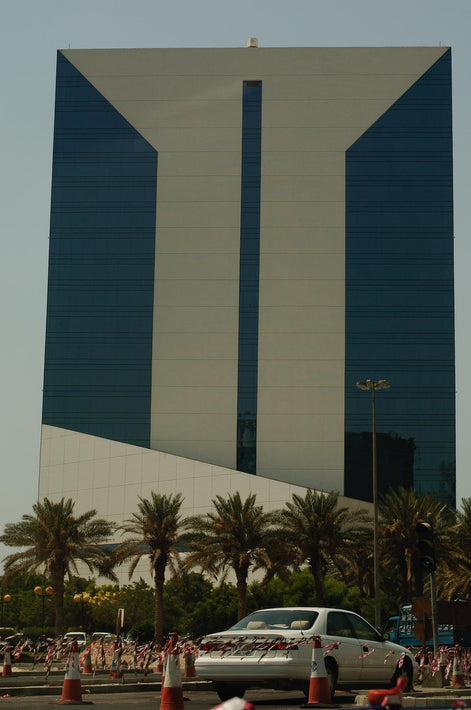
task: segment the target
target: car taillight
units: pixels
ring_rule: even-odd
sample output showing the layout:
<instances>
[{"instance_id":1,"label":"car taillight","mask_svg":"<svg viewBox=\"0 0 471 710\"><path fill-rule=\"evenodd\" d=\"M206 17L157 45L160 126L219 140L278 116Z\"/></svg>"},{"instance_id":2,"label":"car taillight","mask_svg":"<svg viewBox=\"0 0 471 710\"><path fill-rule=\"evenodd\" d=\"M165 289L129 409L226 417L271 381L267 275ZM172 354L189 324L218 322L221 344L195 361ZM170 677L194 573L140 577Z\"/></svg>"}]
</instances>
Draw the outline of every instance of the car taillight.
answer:
<instances>
[{"instance_id":1,"label":"car taillight","mask_svg":"<svg viewBox=\"0 0 471 710\"><path fill-rule=\"evenodd\" d=\"M297 650L299 646L289 644L289 645L285 642L281 642L276 645L275 649L278 650L287 650L285 649L293 650Z\"/></svg>"}]
</instances>

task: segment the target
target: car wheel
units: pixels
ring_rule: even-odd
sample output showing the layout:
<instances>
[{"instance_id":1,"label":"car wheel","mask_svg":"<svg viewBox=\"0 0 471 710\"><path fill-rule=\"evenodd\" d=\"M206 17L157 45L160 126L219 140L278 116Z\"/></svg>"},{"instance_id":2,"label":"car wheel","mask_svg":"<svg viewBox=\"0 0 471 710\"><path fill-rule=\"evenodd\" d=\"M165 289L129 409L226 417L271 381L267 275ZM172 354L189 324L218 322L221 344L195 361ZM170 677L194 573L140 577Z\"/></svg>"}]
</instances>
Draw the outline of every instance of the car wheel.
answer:
<instances>
[{"instance_id":1,"label":"car wheel","mask_svg":"<svg viewBox=\"0 0 471 710\"><path fill-rule=\"evenodd\" d=\"M214 683L214 687L219 697L222 702L229 700L234 697L238 697L243 698L246 689L244 686L224 683Z\"/></svg>"},{"instance_id":2,"label":"car wheel","mask_svg":"<svg viewBox=\"0 0 471 710\"><path fill-rule=\"evenodd\" d=\"M398 677L405 676L406 680L405 692L410 692L413 688L413 670L410 661L406 658L400 668L397 666L394 674L391 679L391 687L397 686L396 685Z\"/></svg>"},{"instance_id":3,"label":"car wheel","mask_svg":"<svg viewBox=\"0 0 471 710\"><path fill-rule=\"evenodd\" d=\"M333 699L335 692L337 683L338 671L336 663L332 658L326 658L325 663L327 675L331 697Z\"/></svg>"}]
</instances>

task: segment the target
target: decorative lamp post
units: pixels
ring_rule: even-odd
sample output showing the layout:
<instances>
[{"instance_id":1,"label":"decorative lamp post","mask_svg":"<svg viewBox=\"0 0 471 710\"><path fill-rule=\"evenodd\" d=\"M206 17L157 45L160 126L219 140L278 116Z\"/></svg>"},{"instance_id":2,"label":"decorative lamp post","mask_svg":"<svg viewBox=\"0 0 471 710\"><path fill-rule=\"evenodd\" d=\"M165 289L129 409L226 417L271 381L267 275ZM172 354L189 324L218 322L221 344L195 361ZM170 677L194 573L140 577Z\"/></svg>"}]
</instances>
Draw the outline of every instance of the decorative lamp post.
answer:
<instances>
[{"instance_id":1,"label":"decorative lamp post","mask_svg":"<svg viewBox=\"0 0 471 710\"><path fill-rule=\"evenodd\" d=\"M42 598L42 620L41 622L42 630L44 630L45 610L45 602L46 598L51 597L54 592L53 588L50 586L46 587L43 594L42 587L36 586L34 589L34 594Z\"/></svg>"},{"instance_id":2,"label":"decorative lamp post","mask_svg":"<svg viewBox=\"0 0 471 710\"><path fill-rule=\"evenodd\" d=\"M1 614L1 618L0 625L3 626L4 620L4 604L7 603L7 604L11 602L11 596L10 594L6 594L2 596L0 594Z\"/></svg>"},{"instance_id":3,"label":"decorative lamp post","mask_svg":"<svg viewBox=\"0 0 471 710\"><path fill-rule=\"evenodd\" d=\"M83 628L84 612L84 607L85 603L89 603L91 600L91 596L85 592L75 593L73 596L73 601L78 604L80 603L81 607L81 624Z\"/></svg>"},{"instance_id":4,"label":"decorative lamp post","mask_svg":"<svg viewBox=\"0 0 471 710\"><path fill-rule=\"evenodd\" d=\"M362 390L371 390L372 394L372 457L373 479L373 497L374 519L374 543L373 547L374 569L374 585L375 607L375 625L377 629L381 626L380 576L379 559L378 511L378 492L377 469L376 436L376 409L375 394L378 390L390 388L390 383L383 379L376 382L370 379L356 383L357 387Z\"/></svg>"},{"instance_id":5,"label":"decorative lamp post","mask_svg":"<svg viewBox=\"0 0 471 710\"><path fill-rule=\"evenodd\" d=\"M81 603L83 608L83 604L89 602L91 598L89 594L85 592L81 592L83 593L75 593L73 596L73 601L76 603Z\"/></svg>"}]
</instances>

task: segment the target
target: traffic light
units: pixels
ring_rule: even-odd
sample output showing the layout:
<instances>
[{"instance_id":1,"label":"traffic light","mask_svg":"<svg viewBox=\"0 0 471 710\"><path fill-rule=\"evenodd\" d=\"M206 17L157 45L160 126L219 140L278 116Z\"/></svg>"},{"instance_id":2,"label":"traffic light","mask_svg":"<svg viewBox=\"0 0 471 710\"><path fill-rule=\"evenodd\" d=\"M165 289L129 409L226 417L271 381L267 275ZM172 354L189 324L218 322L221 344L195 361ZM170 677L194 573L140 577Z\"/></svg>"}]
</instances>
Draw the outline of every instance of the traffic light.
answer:
<instances>
[{"instance_id":1,"label":"traffic light","mask_svg":"<svg viewBox=\"0 0 471 710\"><path fill-rule=\"evenodd\" d=\"M416 524L417 544L419 552L419 561L422 568L426 571L430 573L434 572L436 568L435 553L433 538L433 529L431 524L427 522L421 521Z\"/></svg>"}]
</instances>

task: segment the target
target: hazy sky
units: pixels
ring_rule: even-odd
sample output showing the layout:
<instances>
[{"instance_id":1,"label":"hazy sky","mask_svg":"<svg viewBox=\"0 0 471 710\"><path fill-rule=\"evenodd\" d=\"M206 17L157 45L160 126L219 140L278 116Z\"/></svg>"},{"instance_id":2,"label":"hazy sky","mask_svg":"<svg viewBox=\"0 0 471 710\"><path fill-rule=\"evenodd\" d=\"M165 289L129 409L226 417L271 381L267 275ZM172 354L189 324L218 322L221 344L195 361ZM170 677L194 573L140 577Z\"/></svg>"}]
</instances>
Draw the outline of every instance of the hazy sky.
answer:
<instances>
[{"instance_id":1,"label":"hazy sky","mask_svg":"<svg viewBox=\"0 0 471 710\"><path fill-rule=\"evenodd\" d=\"M471 340L468 323L471 300L471 241L468 228L471 175L471 106L470 83L471 57L471 0L201 0L17 0L3 3L0 36L0 215L2 251L0 283L2 312L0 415L2 486L0 497L0 532L5 522L18 521L23 513L29 512L37 496L43 366L56 52L60 48L163 47L244 47L247 37L257 37L261 46L451 46L453 63L456 323L457 405L457 500L471 496L471 477L468 473L468 461L471 457L471 434L467 430L471 412Z\"/></svg>"}]
</instances>

